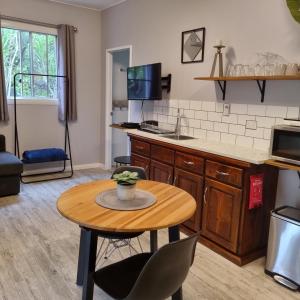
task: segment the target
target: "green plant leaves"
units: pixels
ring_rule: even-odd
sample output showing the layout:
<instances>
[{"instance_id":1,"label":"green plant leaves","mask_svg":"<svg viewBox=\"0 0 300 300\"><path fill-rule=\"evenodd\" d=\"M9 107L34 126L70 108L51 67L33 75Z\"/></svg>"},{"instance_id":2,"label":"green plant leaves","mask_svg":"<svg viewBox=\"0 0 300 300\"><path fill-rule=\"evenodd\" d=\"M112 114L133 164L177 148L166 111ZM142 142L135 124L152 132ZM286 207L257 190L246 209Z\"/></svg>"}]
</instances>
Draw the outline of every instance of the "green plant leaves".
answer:
<instances>
[{"instance_id":1,"label":"green plant leaves","mask_svg":"<svg viewBox=\"0 0 300 300\"><path fill-rule=\"evenodd\" d=\"M292 15L295 20L300 23L300 0L287 0L287 2L288 8L289 8Z\"/></svg>"},{"instance_id":2,"label":"green plant leaves","mask_svg":"<svg viewBox=\"0 0 300 300\"><path fill-rule=\"evenodd\" d=\"M117 174L113 175L113 180L117 181L118 184L127 185L131 185L135 184L139 177L137 172L124 171L124 172Z\"/></svg>"}]
</instances>

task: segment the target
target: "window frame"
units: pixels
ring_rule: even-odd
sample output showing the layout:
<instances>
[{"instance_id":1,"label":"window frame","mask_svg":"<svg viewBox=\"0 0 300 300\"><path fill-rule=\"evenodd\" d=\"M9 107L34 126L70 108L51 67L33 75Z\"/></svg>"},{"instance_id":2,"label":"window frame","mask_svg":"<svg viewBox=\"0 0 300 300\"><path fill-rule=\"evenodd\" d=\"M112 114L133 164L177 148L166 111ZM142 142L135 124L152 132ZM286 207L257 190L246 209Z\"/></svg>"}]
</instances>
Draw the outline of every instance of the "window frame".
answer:
<instances>
[{"instance_id":1,"label":"window frame","mask_svg":"<svg viewBox=\"0 0 300 300\"><path fill-rule=\"evenodd\" d=\"M27 23L13 21L7 20L1 20L1 28L5 28L24 31L40 34L51 35L58 36L58 32L57 28L47 27L35 25ZM58 98L39 97L35 97L32 96L28 97L17 97L17 99L16 103L22 105L28 105L26 104L33 105L31 104L38 105L58 105ZM14 102L14 98L10 96L7 96L7 98L8 104L12 105ZM57 71L58 69L58 64L57 66ZM57 61L58 63L58 58Z\"/></svg>"}]
</instances>

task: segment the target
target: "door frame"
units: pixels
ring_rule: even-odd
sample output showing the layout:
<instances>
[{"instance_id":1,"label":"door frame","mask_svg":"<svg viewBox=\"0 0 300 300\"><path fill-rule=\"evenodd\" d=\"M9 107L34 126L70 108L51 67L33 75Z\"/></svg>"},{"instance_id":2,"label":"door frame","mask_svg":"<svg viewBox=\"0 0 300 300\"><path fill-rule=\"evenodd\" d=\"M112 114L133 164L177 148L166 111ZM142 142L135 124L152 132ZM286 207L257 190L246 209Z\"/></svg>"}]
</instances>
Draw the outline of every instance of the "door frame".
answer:
<instances>
[{"instance_id":1,"label":"door frame","mask_svg":"<svg viewBox=\"0 0 300 300\"><path fill-rule=\"evenodd\" d=\"M113 53L118 52L125 50L129 50L129 67L132 66L132 45L125 45L123 46L106 49L106 81L105 104L105 169L111 169L112 161L111 157L112 149L112 128L110 127L112 120L112 114L111 116L112 108L112 80L113 58ZM128 105L128 116L130 119L130 105Z\"/></svg>"}]
</instances>

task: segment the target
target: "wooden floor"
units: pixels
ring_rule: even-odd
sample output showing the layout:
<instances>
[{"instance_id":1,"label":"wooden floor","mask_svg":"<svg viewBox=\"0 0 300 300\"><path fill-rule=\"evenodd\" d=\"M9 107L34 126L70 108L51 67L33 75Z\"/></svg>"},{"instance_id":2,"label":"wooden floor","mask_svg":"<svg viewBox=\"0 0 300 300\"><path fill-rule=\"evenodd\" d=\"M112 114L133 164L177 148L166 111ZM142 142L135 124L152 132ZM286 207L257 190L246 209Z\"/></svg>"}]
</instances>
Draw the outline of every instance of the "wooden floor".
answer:
<instances>
[{"instance_id":1,"label":"wooden floor","mask_svg":"<svg viewBox=\"0 0 300 300\"><path fill-rule=\"evenodd\" d=\"M72 180L64 180L33 184L23 185L21 193L17 196L0 198L0 299L11 300L47 299L52 300L81 298L81 288L77 287L75 282L78 252L79 228L59 215L56 209L56 200L60 193L72 186L95 179L105 178L109 177L109 173L97 170L78 171ZM300 299L300 293L292 292L278 285L270 278L264 274L264 258L240 268L198 243L194 264L184 286L184 299L209 299L213 300L222 299L270 299L275 300ZM94 299L111 299L96 287ZM160 231L159 236L160 246L167 241L166 231ZM144 249L148 249L149 241L148 234L144 234L141 239ZM117 259L117 252L112 259Z\"/></svg>"}]
</instances>

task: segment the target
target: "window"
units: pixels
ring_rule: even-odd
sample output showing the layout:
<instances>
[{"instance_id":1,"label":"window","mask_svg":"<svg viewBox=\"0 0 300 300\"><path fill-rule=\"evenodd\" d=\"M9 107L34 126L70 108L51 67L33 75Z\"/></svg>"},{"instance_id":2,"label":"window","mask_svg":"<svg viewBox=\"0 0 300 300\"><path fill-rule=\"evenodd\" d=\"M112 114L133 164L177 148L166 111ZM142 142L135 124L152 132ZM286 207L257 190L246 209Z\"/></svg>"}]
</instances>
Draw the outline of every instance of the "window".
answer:
<instances>
[{"instance_id":1,"label":"window","mask_svg":"<svg viewBox=\"0 0 300 300\"><path fill-rule=\"evenodd\" d=\"M56 30L38 27L31 25L12 22L2 22L2 42L4 65L5 79L7 95L11 99L14 95L14 75L19 72L40 74L57 75L57 39ZM23 99L57 99L57 79L49 77L20 75L17 79L16 90L17 97Z\"/></svg>"}]
</instances>

